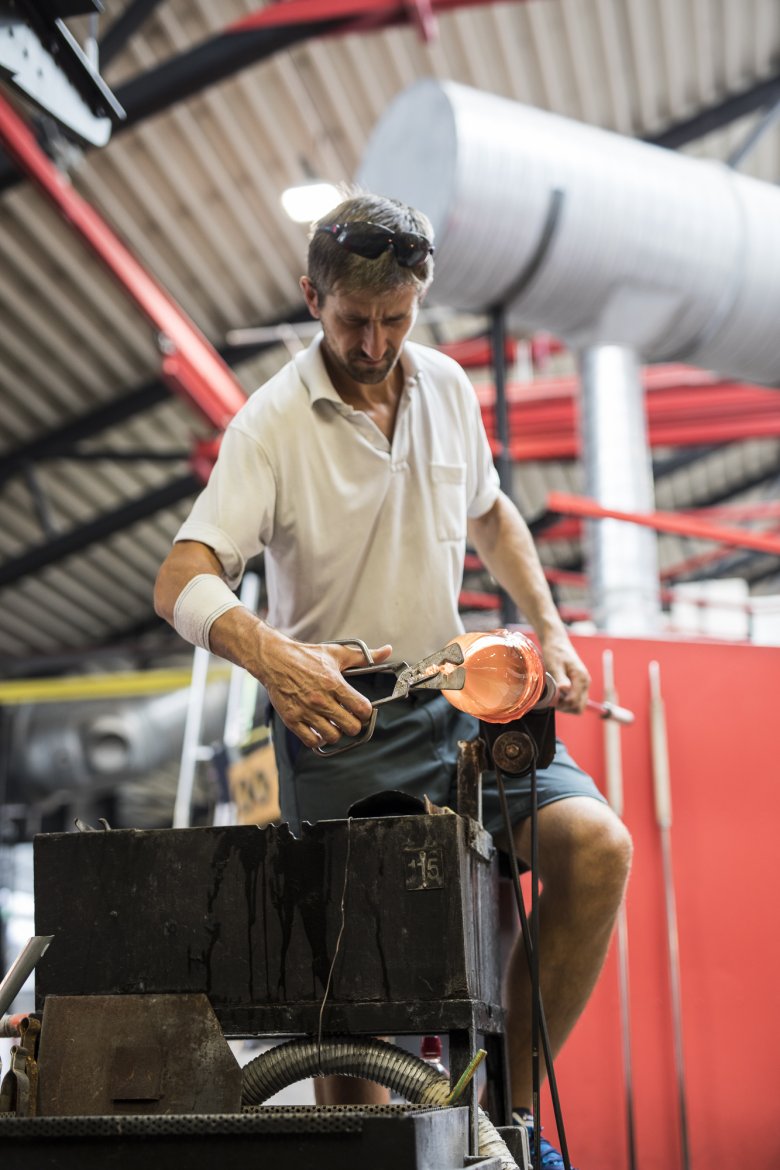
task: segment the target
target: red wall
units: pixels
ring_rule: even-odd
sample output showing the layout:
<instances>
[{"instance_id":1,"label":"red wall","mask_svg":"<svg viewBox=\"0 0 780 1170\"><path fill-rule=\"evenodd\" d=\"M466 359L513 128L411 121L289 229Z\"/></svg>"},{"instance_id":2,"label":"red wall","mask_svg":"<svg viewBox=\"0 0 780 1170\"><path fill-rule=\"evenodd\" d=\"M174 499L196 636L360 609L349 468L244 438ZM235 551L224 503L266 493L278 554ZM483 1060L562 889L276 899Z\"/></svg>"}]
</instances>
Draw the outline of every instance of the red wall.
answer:
<instances>
[{"instance_id":1,"label":"red wall","mask_svg":"<svg viewBox=\"0 0 780 1170\"><path fill-rule=\"evenodd\" d=\"M780 737L780 649L731 644L606 638L580 637L575 642L593 677L592 697L602 697L602 650L612 648L619 701L636 713L636 723L623 729L624 819L634 838L635 859L627 900L637 1170L681 1170L677 1097L660 836L654 811L648 716L648 662L658 660L667 722L672 795L671 839L680 946L682 1012L691 1168L731 1166L753 1170L778 1170L780 1164L780 950L776 861L780 820L777 754ZM614 940L602 977L584 1013L555 1065L571 1158L578 1170L623 1170L628 1166L616 948ZM588 712L583 717L558 716L558 733L604 791L603 721ZM542 1119L547 1137L554 1138L554 1116L545 1092Z\"/></svg>"}]
</instances>

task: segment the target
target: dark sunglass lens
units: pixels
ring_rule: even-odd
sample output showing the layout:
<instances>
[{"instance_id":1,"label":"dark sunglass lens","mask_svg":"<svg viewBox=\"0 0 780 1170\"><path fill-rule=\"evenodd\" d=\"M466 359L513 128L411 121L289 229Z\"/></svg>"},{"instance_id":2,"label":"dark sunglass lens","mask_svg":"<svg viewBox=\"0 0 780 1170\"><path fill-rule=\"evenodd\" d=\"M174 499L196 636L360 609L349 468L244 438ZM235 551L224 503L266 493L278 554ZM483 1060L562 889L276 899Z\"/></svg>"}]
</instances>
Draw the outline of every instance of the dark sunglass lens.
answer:
<instances>
[{"instance_id":1,"label":"dark sunglass lens","mask_svg":"<svg viewBox=\"0 0 780 1170\"><path fill-rule=\"evenodd\" d=\"M370 259L376 259L386 250L392 241L391 233L378 228L361 225L346 225L337 238L339 243L362 257Z\"/></svg>"},{"instance_id":2,"label":"dark sunglass lens","mask_svg":"<svg viewBox=\"0 0 780 1170\"><path fill-rule=\"evenodd\" d=\"M392 246L399 266L412 267L421 263L434 250L426 238L414 233L396 233Z\"/></svg>"}]
</instances>

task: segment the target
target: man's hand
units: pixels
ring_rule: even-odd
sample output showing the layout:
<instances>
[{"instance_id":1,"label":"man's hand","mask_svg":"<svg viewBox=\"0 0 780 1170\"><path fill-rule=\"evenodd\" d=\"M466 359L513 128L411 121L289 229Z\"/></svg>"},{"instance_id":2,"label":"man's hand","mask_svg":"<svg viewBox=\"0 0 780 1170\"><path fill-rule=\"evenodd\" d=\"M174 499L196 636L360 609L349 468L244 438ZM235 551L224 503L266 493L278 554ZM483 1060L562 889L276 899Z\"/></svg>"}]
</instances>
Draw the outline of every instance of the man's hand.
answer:
<instances>
[{"instance_id":1,"label":"man's hand","mask_svg":"<svg viewBox=\"0 0 780 1170\"><path fill-rule=\"evenodd\" d=\"M366 665L364 657L358 649L340 645L299 643L266 627L263 636L261 680L265 686L272 704L286 726L309 748L315 748L324 743L335 743L342 734L356 736L371 715L371 705L368 699L350 686L342 674L345 669ZM371 652L375 662L382 663L390 657L392 646L386 645Z\"/></svg>"},{"instance_id":2,"label":"man's hand","mask_svg":"<svg viewBox=\"0 0 780 1170\"><path fill-rule=\"evenodd\" d=\"M541 641L542 656L546 671L552 675L558 687L558 696L557 709L564 712L581 714L585 708L591 680L588 670L576 652L565 632L561 631Z\"/></svg>"},{"instance_id":3,"label":"man's hand","mask_svg":"<svg viewBox=\"0 0 780 1170\"><path fill-rule=\"evenodd\" d=\"M344 669L367 665L360 650L340 645L303 643L295 641L269 626L244 606L235 606L217 618L210 629L209 641L212 652L244 668L265 686L272 704L287 727L310 748L337 741L342 734L357 735L371 714L371 703L343 678ZM224 580L224 571L215 553L207 546L195 541L183 541L174 545L159 573L155 591L155 607L160 615L172 623L176 601L181 591L194 576L206 572ZM393 647L386 645L371 651L375 663L387 662Z\"/></svg>"}]
</instances>

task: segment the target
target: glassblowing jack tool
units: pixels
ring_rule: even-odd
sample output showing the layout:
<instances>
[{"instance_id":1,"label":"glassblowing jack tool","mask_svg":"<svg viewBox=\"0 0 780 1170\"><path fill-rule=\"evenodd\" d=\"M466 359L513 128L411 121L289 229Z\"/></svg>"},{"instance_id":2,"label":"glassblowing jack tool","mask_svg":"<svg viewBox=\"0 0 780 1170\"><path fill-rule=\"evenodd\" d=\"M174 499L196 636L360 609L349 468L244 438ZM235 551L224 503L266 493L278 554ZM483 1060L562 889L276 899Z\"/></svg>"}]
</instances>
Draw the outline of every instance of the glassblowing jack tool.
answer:
<instances>
[{"instance_id":1,"label":"glassblowing jack tool","mask_svg":"<svg viewBox=\"0 0 780 1170\"><path fill-rule=\"evenodd\" d=\"M461 690L465 683L464 654L460 646L455 642L409 666L405 661L375 664L368 646L360 638L334 640L328 644L346 645L361 650L368 665L347 669L344 673L346 678L386 673L396 675L396 680L391 694L372 701L372 713L367 724L356 737L344 737L334 745L320 745L315 749L319 754L329 756L351 749L371 739L375 729L377 718L377 708L392 701L407 698L411 691L420 689Z\"/></svg>"}]
</instances>

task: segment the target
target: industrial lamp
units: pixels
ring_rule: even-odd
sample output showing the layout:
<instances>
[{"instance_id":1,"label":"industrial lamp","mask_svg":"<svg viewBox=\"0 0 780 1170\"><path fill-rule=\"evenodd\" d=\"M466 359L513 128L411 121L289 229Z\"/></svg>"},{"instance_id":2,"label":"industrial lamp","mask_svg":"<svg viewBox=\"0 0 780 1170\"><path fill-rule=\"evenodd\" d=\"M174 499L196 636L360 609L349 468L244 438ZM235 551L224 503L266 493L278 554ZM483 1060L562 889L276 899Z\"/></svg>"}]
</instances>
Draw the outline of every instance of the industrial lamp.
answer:
<instances>
[{"instance_id":1,"label":"industrial lamp","mask_svg":"<svg viewBox=\"0 0 780 1170\"><path fill-rule=\"evenodd\" d=\"M319 218L340 202L341 198L339 191L334 185L317 179L312 179L284 190L281 196L281 203L288 216L295 222L311 222Z\"/></svg>"}]
</instances>

